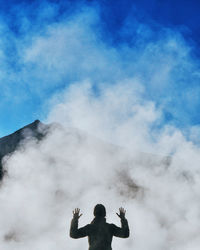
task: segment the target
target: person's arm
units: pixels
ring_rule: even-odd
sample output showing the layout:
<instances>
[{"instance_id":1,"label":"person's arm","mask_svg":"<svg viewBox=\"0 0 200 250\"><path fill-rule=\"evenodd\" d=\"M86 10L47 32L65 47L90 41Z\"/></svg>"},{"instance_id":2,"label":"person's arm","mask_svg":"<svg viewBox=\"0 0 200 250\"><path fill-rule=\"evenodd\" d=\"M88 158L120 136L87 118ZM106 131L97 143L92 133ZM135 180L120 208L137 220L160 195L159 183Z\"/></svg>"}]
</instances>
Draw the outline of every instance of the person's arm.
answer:
<instances>
[{"instance_id":1,"label":"person's arm","mask_svg":"<svg viewBox=\"0 0 200 250\"><path fill-rule=\"evenodd\" d=\"M71 222L70 233L70 237L75 238L75 239L84 237L88 235L89 224L84 227L78 229L78 221L82 214L79 215L80 209L76 208L73 212L73 218Z\"/></svg>"},{"instance_id":2,"label":"person's arm","mask_svg":"<svg viewBox=\"0 0 200 250\"><path fill-rule=\"evenodd\" d=\"M116 226L117 225L113 225L113 235L117 237L126 238L130 237L129 236L129 228L127 218L126 220L125 215L126 211L122 208L119 209L120 213L118 213L120 214L116 213L119 217L121 220L121 228Z\"/></svg>"}]
</instances>

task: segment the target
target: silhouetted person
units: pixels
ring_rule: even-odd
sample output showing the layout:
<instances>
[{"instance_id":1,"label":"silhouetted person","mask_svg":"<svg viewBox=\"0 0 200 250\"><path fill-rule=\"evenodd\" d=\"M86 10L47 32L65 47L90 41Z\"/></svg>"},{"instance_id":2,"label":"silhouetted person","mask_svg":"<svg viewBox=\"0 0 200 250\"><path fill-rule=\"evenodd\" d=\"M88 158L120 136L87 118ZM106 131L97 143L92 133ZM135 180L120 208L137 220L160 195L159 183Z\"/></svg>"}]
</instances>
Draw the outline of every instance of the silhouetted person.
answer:
<instances>
[{"instance_id":1,"label":"silhouetted person","mask_svg":"<svg viewBox=\"0 0 200 250\"><path fill-rule=\"evenodd\" d=\"M129 228L128 223L125 217L125 215L126 211L122 208L119 209L119 213L115 213L120 217L121 221L121 227L118 227L114 224L110 224L106 222L106 211L105 207L101 204L97 204L94 209L94 217L93 221L85 226L78 229L78 220L81 216L82 214L79 215L80 210L81 209L77 208L73 211L73 218L71 222L70 235L71 237L76 239L88 236L89 246L89 250L112 250L111 244L113 235L114 236L124 238L130 237L129 236Z\"/></svg>"}]
</instances>

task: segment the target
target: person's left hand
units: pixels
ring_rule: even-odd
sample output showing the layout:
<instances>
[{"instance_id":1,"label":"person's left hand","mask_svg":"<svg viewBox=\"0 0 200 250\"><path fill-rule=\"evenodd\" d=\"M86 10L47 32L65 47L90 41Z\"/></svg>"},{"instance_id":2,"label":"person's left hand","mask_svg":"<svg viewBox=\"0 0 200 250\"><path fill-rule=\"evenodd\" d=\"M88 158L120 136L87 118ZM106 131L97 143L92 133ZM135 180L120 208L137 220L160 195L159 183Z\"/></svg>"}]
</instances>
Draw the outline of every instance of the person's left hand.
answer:
<instances>
[{"instance_id":1,"label":"person's left hand","mask_svg":"<svg viewBox=\"0 0 200 250\"><path fill-rule=\"evenodd\" d=\"M75 210L73 212L73 218L75 219L79 219L82 215L81 213L79 216L80 210L79 208L75 208Z\"/></svg>"}]
</instances>

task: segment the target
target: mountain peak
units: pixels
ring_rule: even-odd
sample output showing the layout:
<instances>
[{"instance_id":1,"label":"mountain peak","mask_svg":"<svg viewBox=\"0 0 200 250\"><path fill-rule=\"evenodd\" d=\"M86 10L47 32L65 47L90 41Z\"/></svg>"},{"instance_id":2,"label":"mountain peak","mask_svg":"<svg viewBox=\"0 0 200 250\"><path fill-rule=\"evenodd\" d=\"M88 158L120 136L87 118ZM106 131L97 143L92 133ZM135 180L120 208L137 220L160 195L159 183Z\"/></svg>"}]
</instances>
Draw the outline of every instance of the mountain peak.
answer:
<instances>
[{"instance_id":1,"label":"mountain peak","mask_svg":"<svg viewBox=\"0 0 200 250\"><path fill-rule=\"evenodd\" d=\"M29 138L35 138L39 140L41 140L46 134L48 132L49 126L44 124L39 120L38 119L33 122L23 127L9 135L0 138L0 179L2 179L3 175L3 171L2 160L4 156L11 153L15 151L19 145L21 141L28 137Z\"/></svg>"}]
</instances>

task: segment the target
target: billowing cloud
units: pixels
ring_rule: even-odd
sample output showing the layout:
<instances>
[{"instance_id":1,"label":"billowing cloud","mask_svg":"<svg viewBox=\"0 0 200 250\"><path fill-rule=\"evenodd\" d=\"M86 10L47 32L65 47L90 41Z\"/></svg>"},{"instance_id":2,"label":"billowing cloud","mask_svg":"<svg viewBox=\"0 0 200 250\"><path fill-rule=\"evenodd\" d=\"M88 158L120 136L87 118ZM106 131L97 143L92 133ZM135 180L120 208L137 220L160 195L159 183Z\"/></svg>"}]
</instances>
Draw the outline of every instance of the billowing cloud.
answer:
<instances>
[{"instance_id":1,"label":"billowing cloud","mask_svg":"<svg viewBox=\"0 0 200 250\"><path fill-rule=\"evenodd\" d=\"M144 99L152 101L163 110L163 116L164 122L172 123L179 127L185 127L198 124L198 115L199 100L198 96L199 88L199 60L193 56L193 47L187 43L178 31L160 26L153 23L144 23L135 16L128 15L118 31L121 39L117 44L111 42L108 34L104 32L104 27L98 8L94 6L81 5L72 11L72 4L68 4L69 10L64 14L60 14L59 4L42 2L37 8L33 5L16 5L11 14L17 17L14 27L10 24L14 21L8 17L1 21L1 38L0 47L2 62L0 66L1 78L1 119L6 120L6 113L11 113L13 118L5 127L9 128L13 124L20 126L37 118L44 119L48 114L47 104L55 93L59 93L75 82L83 82L88 79L96 89L103 84L114 85L137 77L144 89ZM24 116L20 117L22 108ZM34 8L34 15L32 15L32 8Z\"/></svg>"},{"instance_id":2,"label":"billowing cloud","mask_svg":"<svg viewBox=\"0 0 200 250\"><path fill-rule=\"evenodd\" d=\"M71 87L67 92L62 103L57 104L51 114L49 119L54 119L63 124L64 128L53 126L51 132L45 140L39 143L34 140L26 143L21 149L5 160L5 166L8 171L8 176L4 180L0 191L1 207L1 244L4 249L54 249L55 247L73 249L87 246L87 240L73 240L69 238L68 233L71 216L71 210L76 207L80 207L83 213L80 222L80 226L92 221L92 211L95 204L101 202L107 206L107 221L119 224L115 211L122 205L127 209L127 216L131 230L131 238L126 240L118 239L113 239L113 248L138 249L197 249L199 242L198 232L199 228L198 198L199 194L199 148L185 138L180 131L172 127L167 127L156 136L151 134L151 127L160 117L160 110L156 109L153 103L145 102L140 97L142 91L139 86L135 89L129 81L126 86L104 87L98 98L92 92L90 83L86 82ZM166 158L166 154L172 154L172 158ZM150 153L143 153L142 150Z\"/></svg>"},{"instance_id":3,"label":"billowing cloud","mask_svg":"<svg viewBox=\"0 0 200 250\"><path fill-rule=\"evenodd\" d=\"M47 25L45 31L39 36L34 36L30 44L26 45L23 52L23 62L26 66L25 70L29 73L26 76L26 81L30 83L31 90L44 98L44 100L48 100L47 91L51 95L64 89L76 82L83 82L88 79L97 91L102 85L106 84L113 85L125 82L130 79L137 78L144 89L144 99L152 101L163 110L164 121L172 123L180 127L185 127L189 125L195 125L199 121L196 117L199 104L198 96L199 88L199 61L192 57L192 47L186 43L184 39L178 31L168 29L160 26L156 31L148 24L144 24L133 18L128 18L124 23L124 30L121 28L121 36L128 34L132 34L132 40L127 43L121 43L116 46L108 43L101 31L101 21L98 14L98 11L92 8L86 8L81 12L52 25Z\"/></svg>"},{"instance_id":4,"label":"billowing cloud","mask_svg":"<svg viewBox=\"0 0 200 250\"><path fill-rule=\"evenodd\" d=\"M88 248L86 239L75 240L69 239L68 232L72 209L79 206L83 214L80 221L80 226L92 221L92 211L95 204L101 202L107 207L107 221L119 224L115 211L122 205L126 208L132 236L126 240L114 239L113 249L127 249L158 250L163 249L186 250L199 248L199 165L199 146L196 137L199 133L199 127L192 122L199 101L197 97L199 76L198 72L199 62L191 56L191 48L177 31L161 28L157 34L148 25L135 20L134 26L136 31L132 43L123 43L113 46L103 39L97 10L92 8L83 8L80 12L52 23L46 23L41 32L32 32L29 38L23 36L16 41L17 47L20 54L21 71L13 75L22 77L30 93L40 97L42 103L40 107L47 122L58 121L64 128L54 126L50 134L40 143L34 140L24 143L23 147L5 159L4 167L9 171L2 183L0 193L1 206L0 211L0 245L4 250L17 249L69 249ZM126 19L122 32L131 34L130 19Z\"/></svg>"}]
</instances>

